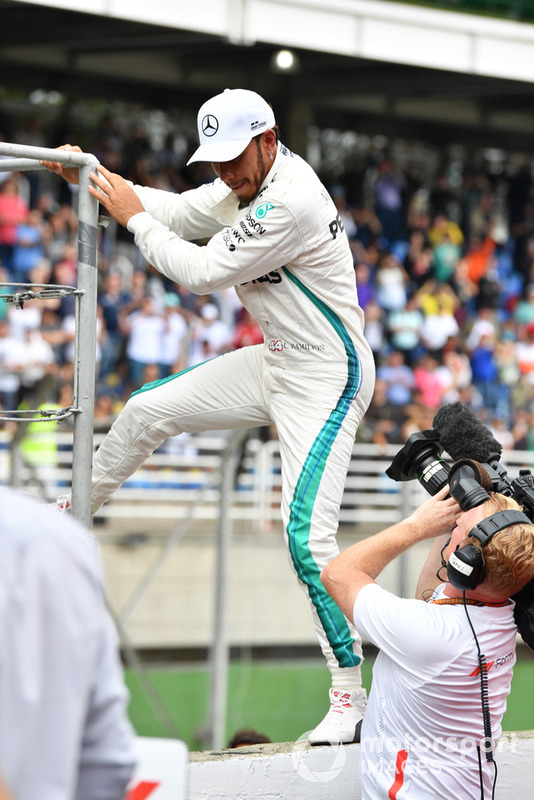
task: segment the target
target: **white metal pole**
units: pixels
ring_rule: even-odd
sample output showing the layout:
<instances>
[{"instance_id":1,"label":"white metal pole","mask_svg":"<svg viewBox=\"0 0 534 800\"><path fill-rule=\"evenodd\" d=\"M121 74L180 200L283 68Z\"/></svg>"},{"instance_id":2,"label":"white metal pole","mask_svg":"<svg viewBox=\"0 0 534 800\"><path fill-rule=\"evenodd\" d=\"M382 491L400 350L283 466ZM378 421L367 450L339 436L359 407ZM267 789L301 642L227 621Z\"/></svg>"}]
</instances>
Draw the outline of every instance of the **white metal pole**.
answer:
<instances>
[{"instance_id":1,"label":"white metal pole","mask_svg":"<svg viewBox=\"0 0 534 800\"><path fill-rule=\"evenodd\" d=\"M224 745L224 739L226 731L228 681L229 647L227 616L227 606L229 567L232 533L232 524L230 515L231 497L234 487L238 458L238 450L247 435L247 430L233 433L222 457L221 470L219 519L217 532L216 575L214 598L214 623L211 659L210 729L212 749L221 749Z\"/></svg>"},{"instance_id":2,"label":"white metal pole","mask_svg":"<svg viewBox=\"0 0 534 800\"><path fill-rule=\"evenodd\" d=\"M92 154L0 142L0 166L0 171L24 171L44 169L40 164L40 160L61 162L64 166L80 167L79 185L78 276L78 287L80 291L76 332L74 403L77 409L74 420L72 484L72 496L71 507L73 516L86 526L90 528L90 499L93 441L96 335L97 266L98 250L98 201L88 193L89 175L99 162Z\"/></svg>"},{"instance_id":3,"label":"white metal pole","mask_svg":"<svg viewBox=\"0 0 534 800\"><path fill-rule=\"evenodd\" d=\"M88 192L89 175L95 168L98 160L92 155L91 160L79 169L78 231L78 269L77 286L82 293L79 299L79 317L77 321L78 335L76 339L77 345L75 352L75 375L79 412L74 419L72 486L72 514L87 527L91 526L90 504L93 445L96 343L98 240L98 201Z\"/></svg>"}]
</instances>

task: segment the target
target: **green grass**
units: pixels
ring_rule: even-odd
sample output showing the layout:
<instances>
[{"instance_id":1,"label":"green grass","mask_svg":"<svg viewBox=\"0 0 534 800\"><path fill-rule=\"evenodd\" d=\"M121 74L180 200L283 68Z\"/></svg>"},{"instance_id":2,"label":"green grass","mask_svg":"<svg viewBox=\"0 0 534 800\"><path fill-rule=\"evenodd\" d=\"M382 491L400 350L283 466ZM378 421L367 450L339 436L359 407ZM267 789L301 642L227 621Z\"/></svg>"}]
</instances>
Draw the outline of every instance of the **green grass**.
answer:
<instances>
[{"instance_id":1,"label":"green grass","mask_svg":"<svg viewBox=\"0 0 534 800\"><path fill-rule=\"evenodd\" d=\"M323 662L235 662L229 665L229 702L226 741L237 728L250 727L264 733L275 742L294 741L304 733L314 727L326 712L329 683L329 675ZM137 675L126 669L126 679L131 694L130 717L138 735L156 737L175 736L184 740L191 750L206 749L209 745L201 736L206 724L208 709L209 677L207 669L169 668L149 669L147 676L150 680L150 692L156 691L162 709L172 722L165 725L155 712ZM532 688L534 677L534 658L530 652L516 664L512 688L502 728L509 731L534 729L534 695ZM372 661L366 660L362 667L363 684L370 689Z\"/></svg>"}]
</instances>

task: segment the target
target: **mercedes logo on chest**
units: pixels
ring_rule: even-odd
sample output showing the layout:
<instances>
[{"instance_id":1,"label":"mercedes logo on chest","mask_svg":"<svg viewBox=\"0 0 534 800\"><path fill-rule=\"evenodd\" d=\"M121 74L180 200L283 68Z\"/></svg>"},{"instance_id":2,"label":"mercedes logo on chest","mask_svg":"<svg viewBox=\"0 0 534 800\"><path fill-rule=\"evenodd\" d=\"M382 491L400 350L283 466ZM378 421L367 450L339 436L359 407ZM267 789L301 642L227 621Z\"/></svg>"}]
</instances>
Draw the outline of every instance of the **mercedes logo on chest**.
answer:
<instances>
[{"instance_id":1,"label":"mercedes logo on chest","mask_svg":"<svg viewBox=\"0 0 534 800\"><path fill-rule=\"evenodd\" d=\"M219 123L217 119L214 115L209 114L203 117L202 124L202 132L206 137L210 137L216 134L219 128Z\"/></svg>"}]
</instances>

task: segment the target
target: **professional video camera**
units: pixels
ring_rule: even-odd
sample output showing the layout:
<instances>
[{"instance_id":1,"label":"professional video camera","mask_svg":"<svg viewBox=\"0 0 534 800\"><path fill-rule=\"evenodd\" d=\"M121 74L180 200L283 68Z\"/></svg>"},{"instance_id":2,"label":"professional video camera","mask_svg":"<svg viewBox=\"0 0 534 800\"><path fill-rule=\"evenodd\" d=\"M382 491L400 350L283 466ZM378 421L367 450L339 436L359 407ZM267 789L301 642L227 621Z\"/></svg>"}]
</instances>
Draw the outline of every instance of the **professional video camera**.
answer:
<instances>
[{"instance_id":1,"label":"professional video camera","mask_svg":"<svg viewBox=\"0 0 534 800\"><path fill-rule=\"evenodd\" d=\"M506 470L500 462L502 447L486 427L467 406L458 402L440 408L433 419L433 428L412 434L393 460L386 473L392 479L398 481L418 480L428 493L434 495L448 483L452 494L464 511L482 504L488 495L488 491L498 492L513 499L522 506L524 512L530 521L534 521L534 479L530 469L521 469L518 477L512 480L508 478ZM534 578L518 593L511 598L515 601L515 620L523 640L534 652ZM451 466L441 457L443 452L447 453L455 463Z\"/></svg>"}]
</instances>

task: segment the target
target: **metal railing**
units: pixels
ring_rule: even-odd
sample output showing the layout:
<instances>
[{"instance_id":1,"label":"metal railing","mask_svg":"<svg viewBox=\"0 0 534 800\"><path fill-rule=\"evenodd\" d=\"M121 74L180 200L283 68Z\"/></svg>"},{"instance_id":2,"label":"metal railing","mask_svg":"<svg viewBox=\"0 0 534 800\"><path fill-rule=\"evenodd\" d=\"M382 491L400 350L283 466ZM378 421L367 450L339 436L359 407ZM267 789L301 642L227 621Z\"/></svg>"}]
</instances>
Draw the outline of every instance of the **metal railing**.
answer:
<instances>
[{"instance_id":1,"label":"metal railing","mask_svg":"<svg viewBox=\"0 0 534 800\"><path fill-rule=\"evenodd\" d=\"M107 519L166 520L215 520L219 519L221 500L221 466L223 454L229 443L229 437L221 432L217 435L199 434L173 440L154 454L121 486L100 513ZM425 495L417 480L398 484L387 477L385 473L400 445L390 445L384 448L371 444L356 443L346 482L340 517L340 524L362 524L385 525L397 521L406 510L415 507ZM56 429L54 433L29 433L22 439L22 454L14 453L13 448L19 446L8 432L0 430L0 484L13 483L12 467L17 464L16 484L24 490L50 500L70 489L73 460L73 434L60 430L61 425L51 423ZM229 515L232 520L244 520L260 528L280 520L280 502L281 484L279 447L276 439L265 442L249 436L241 446L234 486L226 488ZM533 468L534 451L506 451L501 459L511 479L517 477L520 468ZM94 434L93 447L97 448L105 434ZM37 445L44 436L48 444L45 452ZM32 456L32 441L38 446Z\"/></svg>"},{"instance_id":2,"label":"metal railing","mask_svg":"<svg viewBox=\"0 0 534 800\"><path fill-rule=\"evenodd\" d=\"M76 408L71 409L74 414L73 458L76 466L72 476L72 513L85 527L90 527L90 496L95 380L95 365L98 249L98 203L88 190L90 180L89 176L98 164L97 158L92 154L0 142L0 171L6 172L42 170L41 161L56 161L68 167L77 167L79 172L77 264L76 344L74 372L74 396L77 400Z\"/></svg>"}]
</instances>

